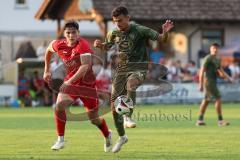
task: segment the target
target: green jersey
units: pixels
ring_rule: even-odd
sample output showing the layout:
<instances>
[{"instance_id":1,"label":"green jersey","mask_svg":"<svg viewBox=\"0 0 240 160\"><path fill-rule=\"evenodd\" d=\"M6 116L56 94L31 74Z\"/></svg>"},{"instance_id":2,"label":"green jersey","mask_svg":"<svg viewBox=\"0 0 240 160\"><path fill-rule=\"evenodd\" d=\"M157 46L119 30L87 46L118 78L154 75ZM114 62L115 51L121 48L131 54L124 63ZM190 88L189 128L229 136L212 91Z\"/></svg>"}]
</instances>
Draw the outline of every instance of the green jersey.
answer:
<instances>
[{"instance_id":1,"label":"green jersey","mask_svg":"<svg viewBox=\"0 0 240 160\"><path fill-rule=\"evenodd\" d=\"M113 47L111 46L116 45L118 58L119 58L119 62L118 66L117 71L129 72L138 71L144 70L145 72L147 70L148 66L149 57L147 53L147 44L149 39L153 40L157 40L158 36L159 33L147 27L137 24L130 24L130 27L128 31L123 32L118 30L114 30L109 32L105 41L105 43L107 46L107 48Z\"/></svg>"},{"instance_id":2,"label":"green jersey","mask_svg":"<svg viewBox=\"0 0 240 160\"><path fill-rule=\"evenodd\" d=\"M209 54L210 55L207 55L204 59L203 66L205 69L205 76L208 81L216 82L217 76L218 76L217 74L217 70L220 69L220 60L216 58L216 57Z\"/></svg>"}]
</instances>

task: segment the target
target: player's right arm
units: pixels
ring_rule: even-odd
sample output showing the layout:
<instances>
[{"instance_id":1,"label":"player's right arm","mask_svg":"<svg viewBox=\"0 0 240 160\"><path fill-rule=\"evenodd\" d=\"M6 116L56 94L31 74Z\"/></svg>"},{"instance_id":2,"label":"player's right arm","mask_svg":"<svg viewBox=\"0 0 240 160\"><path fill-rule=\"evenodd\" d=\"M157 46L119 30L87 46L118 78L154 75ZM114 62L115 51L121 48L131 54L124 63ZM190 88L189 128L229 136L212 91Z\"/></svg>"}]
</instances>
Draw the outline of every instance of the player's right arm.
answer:
<instances>
[{"instance_id":1,"label":"player's right arm","mask_svg":"<svg viewBox=\"0 0 240 160\"><path fill-rule=\"evenodd\" d=\"M199 76L199 91L203 91L204 79L204 73L206 70L207 65L208 67L209 61L209 57L205 57L205 58L202 65L200 69Z\"/></svg>"},{"instance_id":2,"label":"player's right arm","mask_svg":"<svg viewBox=\"0 0 240 160\"><path fill-rule=\"evenodd\" d=\"M43 78L46 82L50 82L49 81L51 77L50 68L50 64L51 58L55 51L53 48L53 43L56 41L52 41L47 48L45 52L45 66L44 71Z\"/></svg>"},{"instance_id":3,"label":"player's right arm","mask_svg":"<svg viewBox=\"0 0 240 160\"><path fill-rule=\"evenodd\" d=\"M107 51L108 50L114 45L114 41L113 34L112 35L113 31L109 31L111 32L108 32L107 37L106 36L105 42L100 41L102 40L97 39L95 40L93 45L95 46L93 47L99 48L99 49Z\"/></svg>"},{"instance_id":4,"label":"player's right arm","mask_svg":"<svg viewBox=\"0 0 240 160\"><path fill-rule=\"evenodd\" d=\"M233 78L232 78L224 71L222 67L220 67L217 71L220 76L221 77L226 78L229 82L234 83L234 82Z\"/></svg>"},{"instance_id":5,"label":"player's right arm","mask_svg":"<svg viewBox=\"0 0 240 160\"><path fill-rule=\"evenodd\" d=\"M199 90L202 91L203 91L204 79L204 75L205 69L203 65L200 69L199 76Z\"/></svg>"}]
</instances>

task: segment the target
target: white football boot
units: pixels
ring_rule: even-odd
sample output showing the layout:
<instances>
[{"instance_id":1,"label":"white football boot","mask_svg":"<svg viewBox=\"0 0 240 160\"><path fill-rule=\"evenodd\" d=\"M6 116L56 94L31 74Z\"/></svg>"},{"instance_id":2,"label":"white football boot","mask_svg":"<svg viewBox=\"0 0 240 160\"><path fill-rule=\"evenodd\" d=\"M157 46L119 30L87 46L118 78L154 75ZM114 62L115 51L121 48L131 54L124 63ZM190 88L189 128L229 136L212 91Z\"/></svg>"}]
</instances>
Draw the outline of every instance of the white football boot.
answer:
<instances>
[{"instance_id":1,"label":"white football boot","mask_svg":"<svg viewBox=\"0 0 240 160\"><path fill-rule=\"evenodd\" d=\"M136 126L136 122L132 119L129 117L125 115L124 118L124 128L135 128Z\"/></svg>"},{"instance_id":2,"label":"white football boot","mask_svg":"<svg viewBox=\"0 0 240 160\"><path fill-rule=\"evenodd\" d=\"M119 152L121 149L121 148L123 145L124 144L128 142L128 137L125 135L120 137L119 138L116 143L112 149L112 152L115 153Z\"/></svg>"},{"instance_id":3,"label":"white football boot","mask_svg":"<svg viewBox=\"0 0 240 160\"><path fill-rule=\"evenodd\" d=\"M104 146L104 150L105 152L109 152L112 146L112 133L113 132L109 131L109 136L105 138Z\"/></svg>"},{"instance_id":4,"label":"white football boot","mask_svg":"<svg viewBox=\"0 0 240 160\"><path fill-rule=\"evenodd\" d=\"M64 141L56 141L55 144L50 148L53 150L59 150L63 148L64 148Z\"/></svg>"}]
</instances>

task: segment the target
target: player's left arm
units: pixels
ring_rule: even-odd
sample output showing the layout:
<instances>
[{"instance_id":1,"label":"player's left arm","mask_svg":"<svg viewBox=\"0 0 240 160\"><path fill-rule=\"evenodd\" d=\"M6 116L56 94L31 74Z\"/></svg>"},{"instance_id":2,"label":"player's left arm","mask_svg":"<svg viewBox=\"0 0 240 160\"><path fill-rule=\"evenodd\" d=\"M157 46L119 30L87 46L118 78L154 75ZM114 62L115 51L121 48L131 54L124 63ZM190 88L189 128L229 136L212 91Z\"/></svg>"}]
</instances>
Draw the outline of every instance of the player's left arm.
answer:
<instances>
[{"instance_id":1,"label":"player's left arm","mask_svg":"<svg viewBox=\"0 0 240 160\"><path fill-rule=\"evenodd\" d=\"M160 41L165 42L167 41L168 37L168 33L174 26L172 21L168 20L162 25L162 31L163 31L162 33L158 33L158 32L152 29L145 26L139 25L138 25L137 29L139 32L143 37L143 38L147 39L156 40L160 42Z\"/></svg>"},{"instance_id":2,"label":"player's left arm","mask_svg":"<svg viewBox=\"0 0 240 160\"><path fill-rule=\"evenodd\" d=\"M217 71L220 76L226 79L230 82L233 83L234 82L233 78L232 78L224 71L222 67L220 67Z\"/></svg>"},{"instance_id":3,"label":"player's left arm","mask_svg":"<svg viewBox=\"0 0 240 160\"><path fill-rule=\"evenodd\" d=\"M166 20L166 21L162 26L162 33L158 35L158 41L160 41L167 42L168 36L169 31L174 27L174 25L172 21L170 20Z\"/></svg>"},{"instance_id":4,"label":"player's left arm","mask_svg":"<svg viewBox=\"0 0 240 160\"><path fill-rule=\"evenodd\" d=\"M92 65L92 54L90 53L85 53L80 55L81 65L77 71L70 79L65 82L64 83L68 85L71 84L79 79L83 78L87 72L87 71L91 69Z\"/></svg>"}]
</instances>

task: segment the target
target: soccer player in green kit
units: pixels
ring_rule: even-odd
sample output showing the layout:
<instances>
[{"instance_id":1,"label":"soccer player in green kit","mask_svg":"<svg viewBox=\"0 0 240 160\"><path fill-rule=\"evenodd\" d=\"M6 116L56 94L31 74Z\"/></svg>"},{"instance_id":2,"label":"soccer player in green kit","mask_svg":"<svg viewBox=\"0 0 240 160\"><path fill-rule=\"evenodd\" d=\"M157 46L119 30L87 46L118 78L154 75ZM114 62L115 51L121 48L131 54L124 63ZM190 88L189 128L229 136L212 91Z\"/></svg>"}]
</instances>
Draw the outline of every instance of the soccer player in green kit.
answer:
<instances>
[{"instance_id":1,"label":"soccer player in green kit","mask_svg":"<svg viewBox=\"0 0 240 160\"><path fill-rule=\"evenodd\" d=\"M138 86L142 83L145 78L148 68L148 63L147 44L149 39L154 40L166 42L168 37L168 33L174 26L172 21L168 20L162 25L162 34L147 27L137 24L130 23L130 17L127 8L122 6L120 6L113 9L112 14L112 19L116 26L115 30L109 32L106 39L103 43L99 40L95 40L94 45L95 47L106 50L110 49L114 44L117 48L118 61L118 66L114 74L113 79L112 85L111 106L113 112L113 116L116 128L119 136L120 136L116 143L112 148L112 152L116 153L121 150L122 145L126 143L128 139L125 133L124 126L130 128L136 127L136 124L131 118L133 111L127 116L124 117L115 112L114 102L117 97L121 95L126 95L133 100L134 104L136 100L136 90Z\"/></svg>"},{"instance_id":2,"label":"soccer player in green kit","mask_svg":"<svg viewBox=\"0 0 240 160\"><path fill-rule=\"evenodd\" d=\"M220 61L217 57L219 45L215 43L210 46L210 54L205 57L204 60L203 64L200 70L199 77L199 82L200 80L199 86L199 90L201 91L205 90L204 91L205 96L201 103L199 113L199 117L196 123L197 126L205 125L204 119L204 115L207 107L210 100L214 99L215 101L215 108L218 115L218 125L221 126L226 126L230 124L230 123L224 120L223 119L221 105L221 96L219 91L217 87L217 77L219 76L225 78L226 78L231 82L233 82L233 79L227 75L220 65Z\"/></svg>"}]
</instances>

